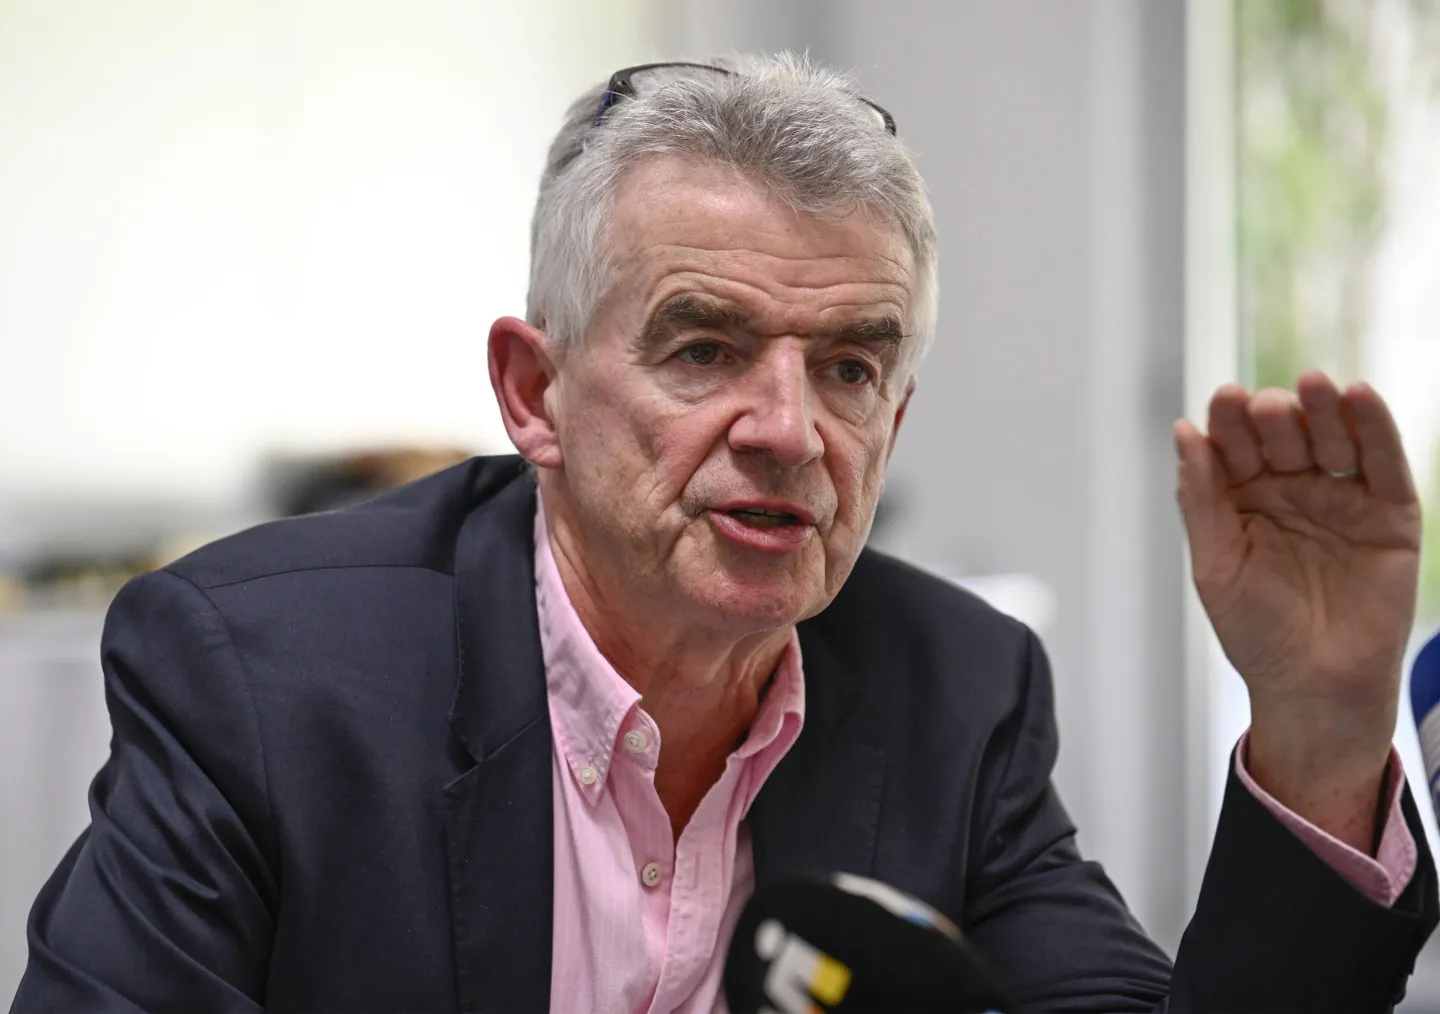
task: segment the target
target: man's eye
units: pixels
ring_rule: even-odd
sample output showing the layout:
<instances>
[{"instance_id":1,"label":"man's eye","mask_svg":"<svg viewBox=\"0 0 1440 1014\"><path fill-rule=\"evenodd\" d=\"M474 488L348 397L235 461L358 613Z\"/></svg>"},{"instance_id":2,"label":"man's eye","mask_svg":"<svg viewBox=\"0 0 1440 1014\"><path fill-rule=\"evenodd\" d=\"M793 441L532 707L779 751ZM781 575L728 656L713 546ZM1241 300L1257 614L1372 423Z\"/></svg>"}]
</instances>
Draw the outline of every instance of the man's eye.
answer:
<instances>
[{"instance_id":1,"label":"man's eye","mask_svg":"<svg viewBox=\"0 0 1440 1014\"><path fill-rule=\"evenodd\" d=\"M861 361L853 359L846 359L835 363L832 368L836 376L842 383L853 386L858 386L869 382L872 378L872 373L869 367Z\"/></svg>"},{"instance_id":2,"label":"man's eye","mask_svg":"<svg viewBox=\"0 0 1440 1014\"><path fill-rule=\"evenodd\" d=\"M693 365L702 366L712 365L719 361L723 354L723 350L718 342L702 342L684 348L678 354L679 358Z\"/></svg>"}]
</instances>

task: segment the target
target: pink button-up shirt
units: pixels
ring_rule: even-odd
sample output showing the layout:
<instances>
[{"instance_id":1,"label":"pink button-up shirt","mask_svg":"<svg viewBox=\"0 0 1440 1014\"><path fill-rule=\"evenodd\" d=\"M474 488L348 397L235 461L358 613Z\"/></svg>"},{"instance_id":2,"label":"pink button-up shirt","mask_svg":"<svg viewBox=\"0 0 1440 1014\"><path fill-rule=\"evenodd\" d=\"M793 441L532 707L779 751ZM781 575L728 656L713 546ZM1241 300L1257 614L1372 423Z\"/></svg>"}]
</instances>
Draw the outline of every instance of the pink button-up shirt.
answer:
<instances>
[{"instance_id":1,"label":"pink button-up shirt","mask_svg":"<svg viewBox=\"0 0 1440 1014\"><path fill-rule=\"evenodd\" d=\"M537 605L553 738L554 843L554 927L550 1008L552 1012L724 1012L722 976L725 949L741 908L753 891L753 858L744 818L763 783L800 734L804 714L804 692L797 635L793 633L746 738L728 757L723 774L702 800L677 841L653 781L661 744L659 729L640 705L640 697L599 652L574 610L555 565L542 508L535 523Z\"/></svg>"},{"instance_id":2,"label":"pink button-up shirt","mask_svg":"<svg viewBox=\"0 0 1440 1014\"><path fill-rule=\"evenodd\" d=\"M644 1014L726 1012L721 977L726 946L741 908L754 889L753 857L744 817L766 779L799 736L804 720L804 688L798 637L792 636L746 739L730 755L719 781L709 790L677 841L653 783L661 743L658 727L640 705L640 697L599 652L572 606L553 557L543 507L537 507L534 530L536 597L552 731L554 815L554 926L550 1009L553 1014L598 1011ZM1236 754L1237 776L1262 803L1329 864L1379 904L1391 905L1415 873L1416 849L1399 804L1403 780L1397 754L1391 753L1387 817L1376 859L1358 852L1283 807L1252 780L1244 766L1245 740Z\"/></svg>"}]
</instances>

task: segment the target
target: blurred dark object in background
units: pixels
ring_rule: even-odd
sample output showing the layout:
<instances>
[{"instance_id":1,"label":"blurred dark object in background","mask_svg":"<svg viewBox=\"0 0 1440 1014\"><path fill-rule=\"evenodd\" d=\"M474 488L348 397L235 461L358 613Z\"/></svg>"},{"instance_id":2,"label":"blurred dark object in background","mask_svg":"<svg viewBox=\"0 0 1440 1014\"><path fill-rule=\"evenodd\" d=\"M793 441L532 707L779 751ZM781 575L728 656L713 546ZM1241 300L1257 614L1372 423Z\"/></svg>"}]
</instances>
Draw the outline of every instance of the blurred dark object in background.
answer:
<instances>
[{"instance_id":1,"label":"blurred dark object in background","mask_svg":"<svg viewBox=\"0 0 1440 1014\"><path fill-rule=\"evenodd\" d=\"M110 506L95 505L93 513L102 517L87 526L86 538L62 539L54 536L0 561L0 616L40 610L103 610L125 582L134 576L163 566L243 525L232 525L227 529L185 518L185 511L170 511L159 505L142 521L118 518ZM259 470L253 503L258 504L249 523L342 508L466 460L471 453L458 448L402 447L327 454L270 456Z\"/></svg>"},{"instance_id":2,"label":"blurred dark object in background","mask_svg":"<svg viewBox=\"0 0 1440 1014\"><path fill-rule=\"evenodd\" d=\"M471 456L470 452L455 448L400 448L387 450L373 450L329 456L276 457L266 466L262 483L266 491L265 498L279 517L302 515L346 507L464 461Z\"/></svg>"}]
</instances>

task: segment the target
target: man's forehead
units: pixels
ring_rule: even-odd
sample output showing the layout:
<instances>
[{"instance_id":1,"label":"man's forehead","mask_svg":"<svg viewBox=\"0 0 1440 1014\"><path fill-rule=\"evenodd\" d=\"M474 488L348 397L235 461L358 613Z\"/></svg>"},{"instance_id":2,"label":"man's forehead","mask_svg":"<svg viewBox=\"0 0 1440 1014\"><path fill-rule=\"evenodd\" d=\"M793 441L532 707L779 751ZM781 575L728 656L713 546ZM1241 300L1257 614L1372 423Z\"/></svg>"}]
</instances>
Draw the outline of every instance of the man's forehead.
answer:
<instances>
[{"instance_id":1,"label":"man's forehead","mask_svg":"<svg viewBox=\"0 0 1440 1014\"><path fill-rule=\"evenodd\" d=\"M724 167L663 159L646 162L634 169L617 192L610 237L618 268L633 286L651 287L672 271L735 268L744 273L760 272L782 287L815 288L847 284L875 286L888 290L885 298L907 303L913 288L913 255L898 228L862 207L820 215L797 211L777 195Z\"/></svg>"}]
</instances>

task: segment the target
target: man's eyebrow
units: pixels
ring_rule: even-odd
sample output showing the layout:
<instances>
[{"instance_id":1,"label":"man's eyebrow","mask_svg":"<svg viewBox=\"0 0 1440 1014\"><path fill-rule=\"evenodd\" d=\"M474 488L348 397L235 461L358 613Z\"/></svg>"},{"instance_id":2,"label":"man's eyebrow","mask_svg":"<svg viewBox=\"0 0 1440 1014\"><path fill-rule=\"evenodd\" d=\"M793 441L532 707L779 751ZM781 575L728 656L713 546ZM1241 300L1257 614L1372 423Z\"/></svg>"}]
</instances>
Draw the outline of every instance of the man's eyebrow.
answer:
<instances>
[{"instance_id":1,"label":"man's eyebrow","mask_svg":"<svg viewBox=\"0 0 1440 1014\"><path fill-rule=\"evenodd\" d=\"M671 339L677 332L700 329L723 331L753 331L753 317L741 308L716 302L690 293L680 293L662 302L651 315L639 340L641 351L654 351ZM899 317L885 316L824 327L813 335L816 339L829 342L858 344L876 347L879 354L887 360L897 356L907 337Z\"/></svg>"},{"instance_id":2,"label":"man's eyebrow","mask_svg":"<svg viewBox=\"0 0 1440 1014\"><path fill-rule=\"evenodd\" d=\"M908 337L899 318L890 316L853 322L825 328L816 336L819 340L841 345L851 345L868 346L880 361L883 372L887 374L901 362L904 348Z\"/></svg>"},{"instance_id":3,"label":"man's eyebrow","mask_svg":"<svg viewBox=\"0 0 1440 1014\"><path fill-rule=\"evenodd\" d=\"M642 350L655 350L680 331L695 329L729 330L748 329L751 323L751 316L739 308L721 304L684 292L665 300L651 315L640 338L639 344Z\"/></svg>"},{"instance_id":4,"label":"man's eyebrow","mask_svg":"<svg viewBox=\"0 0 1440 1014\"><path fill-rule=\"evenodd\" d=\"M888 316L876 319L863 320L824 328L815 336L821 339L832 341L881 346L898 349L907 338L899 318Z\"/></svg>"}]
</instances>

